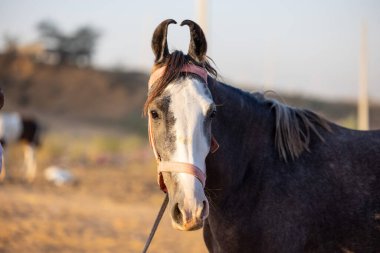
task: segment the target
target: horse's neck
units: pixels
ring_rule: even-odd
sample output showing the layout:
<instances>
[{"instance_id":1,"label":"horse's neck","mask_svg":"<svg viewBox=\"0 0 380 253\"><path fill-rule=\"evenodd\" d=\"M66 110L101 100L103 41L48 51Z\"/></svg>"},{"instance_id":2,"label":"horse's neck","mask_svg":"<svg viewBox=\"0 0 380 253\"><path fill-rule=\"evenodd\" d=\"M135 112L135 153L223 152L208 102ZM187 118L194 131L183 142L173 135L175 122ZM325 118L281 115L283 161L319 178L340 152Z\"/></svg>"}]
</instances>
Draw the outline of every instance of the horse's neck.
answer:
<instances>
[{"instance_id":1,"label":"horse's neck","mask_svg":"<svg viewBox=\"0 0 380 253\"><path fill-rule=\"evenodd\" d=\"M272 115L269 108L266 107L251 95L240 90L218 82L214 81L208 85L217 108L217 115L212 124L212 133L220 145L220 149L214 154L208 155L207 164L208 184L209 188L223 188L228 190L242 184L241 182L247 174L253 172L251 171L257 157L273 152L273 141L270 134L273 127Z\"/></svg>"}]
</instances>

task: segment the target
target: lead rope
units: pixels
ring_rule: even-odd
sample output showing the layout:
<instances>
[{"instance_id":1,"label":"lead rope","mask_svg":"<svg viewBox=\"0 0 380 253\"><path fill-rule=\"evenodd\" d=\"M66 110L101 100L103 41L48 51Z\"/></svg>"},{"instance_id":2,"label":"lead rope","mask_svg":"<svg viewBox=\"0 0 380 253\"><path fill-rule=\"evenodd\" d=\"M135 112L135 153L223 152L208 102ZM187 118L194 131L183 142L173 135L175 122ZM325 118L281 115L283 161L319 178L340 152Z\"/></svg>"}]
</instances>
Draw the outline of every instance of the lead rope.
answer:
<instances>
[{"instance_id":1,"label":"lead rope","mask_svg":"<svg viewBox=\"0 0 380 253\"><path fill-rule=\"evenodd\" d=\"M148 238L146 242L143 250L142 253L146 253L154 236L158 226L162 218L167 206L168 202L168 195L166 192L165 197L155 221Z\"/></svg>"},{"instance_id":2,"label":"lead rope","mask_svg":"<svg viewBox=\"0 0 380 253\"><path fill-rule=\"evenodd\" d=\"M146 253L154 236L160 222L166 209L168 202L168 194L166 193L162 204L158 214L156 218L148 238L146 242L143 250L142 253ZM153 144L151 128L151 123L150 114L148 117L148 125L149 141L153 149L154 154L157 161L159 158L159 157L155 148Z\"/></svg>"}]
</instances>

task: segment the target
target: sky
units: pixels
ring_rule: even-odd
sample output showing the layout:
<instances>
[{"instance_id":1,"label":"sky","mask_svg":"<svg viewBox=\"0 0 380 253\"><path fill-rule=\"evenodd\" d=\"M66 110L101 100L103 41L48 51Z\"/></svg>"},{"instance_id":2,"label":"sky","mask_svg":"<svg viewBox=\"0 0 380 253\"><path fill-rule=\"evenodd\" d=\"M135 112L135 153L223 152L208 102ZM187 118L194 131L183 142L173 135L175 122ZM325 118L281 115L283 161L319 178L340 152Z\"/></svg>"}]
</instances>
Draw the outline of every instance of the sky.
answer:
<instances>
[{"instance_id":1,"label":"sky","mask_svg":"<svg viewBox=\"0 0 380 253\"><path fill-rule=\"evenodd\" d=\"M328 100L351 100L357 97L359 74L360 36L363 23L368 25L368 81L370 98L373 103L380 103L380 0L289 0L267 0L263 1L245 0L207 0L208 27L207 31L208 55L213 59L224 82L254 90L274 90L280 93L296 94L308 97L317 97ZM40 20L52 20L64 31L69 33L84 25L90 25L98 29L101 34L97 44L94 64L99 67L108 68L122 67L128 70L137 70L150 71L154 58L150 46L151 36L156 26L164 19L172 18L180 22L185 19L197 20L197 0L64 0L0 0L0 50L4 47L2 36L7 34L17 38L22 45L39 40L36 25ZM190 38L188 28L170 25L168 38L169 48L187 51Z\"/></svg>"}]
</instances>

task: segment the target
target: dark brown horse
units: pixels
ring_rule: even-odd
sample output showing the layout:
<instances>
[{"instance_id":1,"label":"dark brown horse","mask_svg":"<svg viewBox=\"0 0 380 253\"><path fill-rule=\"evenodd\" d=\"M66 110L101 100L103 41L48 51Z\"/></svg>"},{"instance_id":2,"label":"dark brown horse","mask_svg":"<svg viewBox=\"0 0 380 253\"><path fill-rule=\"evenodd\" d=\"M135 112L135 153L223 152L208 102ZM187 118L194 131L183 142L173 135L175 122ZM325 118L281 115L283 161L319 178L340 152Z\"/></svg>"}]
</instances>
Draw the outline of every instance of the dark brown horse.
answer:
<instances>
[{"instance_id":1,"label":"dark brown horse","mask_svg":"<svg viewBox=\"0 0 380 253\"><path fill-rule=\"evenodd\" d=\"M209 252L364 252L380 252L380 131L354 131L334 124L310 111L291 107L265 97L260 93L251 94L222 83L216 80L216 72L209 63L206 53L207 45L202 29L192 21L187 20L181 23L190 27L191 39L188 55L178 51L170 53L167 47L167 28L175 20L166 20L159 25L153 34L152 47L156 58L152 73L145 111L149 118L150 139L159 163L159 181L162 189L168 192L173 227L183 230L193 230L204 226L204 238ZM213 154L215 143L219 142L219 149Z\"/></svg>"}]
</instances>

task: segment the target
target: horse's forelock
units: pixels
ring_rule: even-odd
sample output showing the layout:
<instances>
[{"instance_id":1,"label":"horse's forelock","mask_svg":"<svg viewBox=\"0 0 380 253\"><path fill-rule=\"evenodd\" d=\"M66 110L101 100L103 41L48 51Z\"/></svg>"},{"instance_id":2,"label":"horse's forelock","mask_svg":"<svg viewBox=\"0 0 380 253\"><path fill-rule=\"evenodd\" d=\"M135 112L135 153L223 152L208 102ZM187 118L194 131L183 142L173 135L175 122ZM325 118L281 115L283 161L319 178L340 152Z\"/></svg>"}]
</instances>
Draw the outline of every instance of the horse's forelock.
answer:
<instances>
[{"instance_id":1,"label":"horse's forelock","mask_svg":"<svg viewBox=\"0 0 380 253\"><path fill-rule=\"evenodd\" d=\"M144 111L142 112L146 115L150 104L154 99L161 95L168 85L180 77L182 72L183 66L187 64L194 64L205 68L209 74L216 78L217 72L211 65L208 60L203 61L205 62L200 63L191 58L189 55L185 55L182 51L174 51L169 55L163 63L158 64L153 67L153 71L163 66L167 66L161 78L154 84L152 86L148 93L148 96L144 106Z\"/></svg>"}]
</instances>

